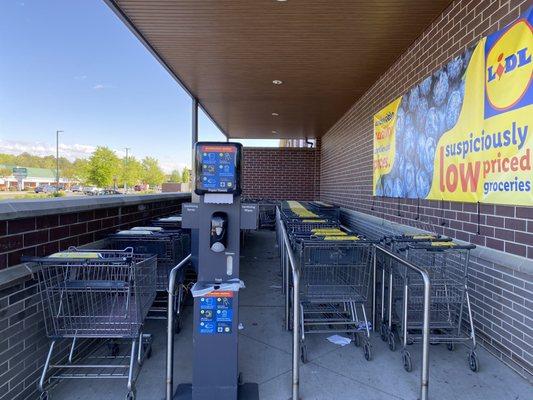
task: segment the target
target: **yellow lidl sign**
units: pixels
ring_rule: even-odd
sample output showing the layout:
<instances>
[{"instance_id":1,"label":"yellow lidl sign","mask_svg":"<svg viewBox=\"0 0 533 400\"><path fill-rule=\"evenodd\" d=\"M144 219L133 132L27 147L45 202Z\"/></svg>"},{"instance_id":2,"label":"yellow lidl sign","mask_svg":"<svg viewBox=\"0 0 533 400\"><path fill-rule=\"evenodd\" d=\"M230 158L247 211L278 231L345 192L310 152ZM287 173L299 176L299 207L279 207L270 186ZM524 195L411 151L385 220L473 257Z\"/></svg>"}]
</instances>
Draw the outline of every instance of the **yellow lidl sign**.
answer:
<instances>
[{"instance_id":1,"label":"yellow lidl sign","mask_svg":"<svg viewBox=\"0 0 533 400\"><path fill-rule=\"evenodd\" d=\"M528 13L502 30L482 39L478 44L453 60L377 113L374 118L374 165L373 194L379 196L525 205L533 205L532 169L533 133L530 126L533 119L533 89L531 85L533 69L533 31L531 27L533 12Z\"/></svg>"}]
</instances>

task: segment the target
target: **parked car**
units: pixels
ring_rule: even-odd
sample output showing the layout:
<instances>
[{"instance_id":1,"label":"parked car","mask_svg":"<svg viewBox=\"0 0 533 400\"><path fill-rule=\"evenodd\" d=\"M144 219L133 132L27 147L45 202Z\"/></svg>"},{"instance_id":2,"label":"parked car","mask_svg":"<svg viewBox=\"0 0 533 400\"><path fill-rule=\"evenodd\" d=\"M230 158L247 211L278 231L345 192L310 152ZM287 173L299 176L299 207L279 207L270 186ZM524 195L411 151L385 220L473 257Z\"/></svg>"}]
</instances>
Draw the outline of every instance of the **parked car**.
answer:
<instances>
[{"instance_id":1,"label":"parked car","mask_svg":"<svg viewBox=\"0 0 533 400\"><path fill-rule=\"evenodd\" d=\"M54 186L50 185L44 185L40 186L37 186L34 191L36 192L34 193L54 193L58 191L58 188Z\"/></svg>"},{"instance_id":2,"label":"parked car","mask_svg":"<svg viewBox=\"0 0 533 400\"><path fill-rule=\"evenodd\" d=\"M98 195L118 195L123 194L119 191L114 189L103 189L98 192Z\"/></svg>"},{"instance_id":3,"label":"parked car","mask_svg":"<svg viewBox=\"0 0 533 400\"><path fill-rule=\"evenodd\" d=\"M73 192L77 192L79 193L83 192L83 188L84 189L81 185L73 185L70 190Z\"/></svg>"},{"instance_id":4,"label":"parked car","mask_svg":"<svg viewBox=\"0 0 533 400\"><path fill-rule=\"evenodd\" d=\"M101 190L101 189L98 188L94 186L88 186L83 188L83 193L87 195L98 195Z\"/></svg>"}]
</instances>

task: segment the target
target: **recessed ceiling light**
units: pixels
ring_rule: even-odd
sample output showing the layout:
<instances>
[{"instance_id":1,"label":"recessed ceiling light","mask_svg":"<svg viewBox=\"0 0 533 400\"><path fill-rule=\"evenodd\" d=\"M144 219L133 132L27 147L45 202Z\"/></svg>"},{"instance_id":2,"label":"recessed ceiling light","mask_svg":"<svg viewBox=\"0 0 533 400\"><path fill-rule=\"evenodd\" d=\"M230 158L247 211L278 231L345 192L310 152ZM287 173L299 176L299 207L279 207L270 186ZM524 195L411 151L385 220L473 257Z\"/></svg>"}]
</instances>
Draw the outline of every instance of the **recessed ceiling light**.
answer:
<instances>
[{"instance_id":1,"label":"recessed ceiling light","mask_svg":"<svg viewBox=\"0 0 533 400\"><path fill-rule=\"evenodd\" d=\"M272 112L272 116L279 116L279 114L275 112Z\"/></svg>"},{"instance_id":2,"label":"recessed ceiling light","mask_svg":"<svg viewBox=\"0 0 533 400\"><path fill-rule=\"evenodd\" d=\"M272 83L276 85L281 85L283 82L280 80L276 80L278 79L272 81Z\"/></svg>"},{"instance_id":3,"label":"recessed ceiling light","mask_svg":"<svg viewBox=\"0 0 533 400\"><path fill-rule=\"evenodd\" d=\"M279 133L275 130L272 130L273 135L274 134L275 134Z\"/></svg>"},{"instance_id":4,"label":"recessed ceiling light","mask_svg":"<svg viewBox=\"0 0 533 400\"><path fill-rule=\"evenodd\" d=\"M288 0L276 0L279 2L285 2Z\"/></svg>"}]
</instances>

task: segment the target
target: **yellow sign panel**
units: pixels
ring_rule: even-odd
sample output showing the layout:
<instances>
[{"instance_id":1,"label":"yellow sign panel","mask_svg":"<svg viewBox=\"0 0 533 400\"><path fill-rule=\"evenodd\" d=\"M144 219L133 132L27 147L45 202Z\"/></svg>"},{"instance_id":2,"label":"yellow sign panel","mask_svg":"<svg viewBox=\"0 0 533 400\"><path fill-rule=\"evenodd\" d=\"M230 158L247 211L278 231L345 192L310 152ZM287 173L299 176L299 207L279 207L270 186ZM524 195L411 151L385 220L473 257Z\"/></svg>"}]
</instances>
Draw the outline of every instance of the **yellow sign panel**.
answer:
<instances>
[{"instance_id":1,"label":"yellow sign panel","mask_svg":"<svg viewBox=\"0 0 533 400\"><path fill-rule=\"evenodd\" d=\"M530 127L533 116L532 60L533 36L530 13L501 31L481 40L473 49L456 58L379 112L374 119L374 195L380 196L524 205L533 205L532 164L533 134Z\"/></svg>"}]
</instances>

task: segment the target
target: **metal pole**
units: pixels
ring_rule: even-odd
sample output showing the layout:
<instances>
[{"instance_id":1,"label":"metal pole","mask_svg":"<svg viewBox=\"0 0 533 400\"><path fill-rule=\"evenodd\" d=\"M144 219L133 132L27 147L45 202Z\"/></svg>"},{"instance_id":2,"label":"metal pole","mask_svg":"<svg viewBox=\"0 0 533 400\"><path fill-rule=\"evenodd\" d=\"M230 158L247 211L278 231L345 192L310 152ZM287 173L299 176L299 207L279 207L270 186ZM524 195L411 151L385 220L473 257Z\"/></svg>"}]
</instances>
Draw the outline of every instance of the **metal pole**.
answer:
<instances>
[{"instance_id":1,"label":"metal pole","mask_svg":"<svg viewBox=\"0 0 533 400\"><path fill-rule=\"evenodd\" d=\"M372 303L372 331L375 331L376 327L376 284L377 262L377 257L376 250L374 247L372 253L373 261L373 282Z\"/></svg>"},{"instance_id":2,"label":"metal pole","mask_svg":"<svg viewBox=\"0 0 533 400\"><path fill-rule=\"evenodd\" d=\"M292 273L293 285L293 328L292 369L292 400L299 400L299 370L300 348L300 325L298 308L299 306L299 300L300 272L298 266L295 261L294 253L290 244L286 230L282 222L278 218L278 224L279 224L283 239L283 244L287 253L288 259L288 263L290 263Z\"/></svg>"},{"instance_id":3,"label":"metal pole","mask_svg":"<svg viewBox=\"0 0 533 400\"><path fill-rule=\"evenodd\" d=\"M59 133L63 133L63 131L61 130L56 130L56 187L59 188Z\"/></svg>"},{"instance_id":4,"label":"metal pole","mask_svg":"<svg viewBox=\"0 0 533 400\"><path fill-rule=\"evenodd\" d=\"M126 153L125 160L125 170L126 168L125 175L124 188L124 192L127 193L127 180L129 175L128 174L128 155L130 148L126 147L125 149Z\"/></svg>"},{"instance_id":5,"label":"metal pole","mask_svg":"<svg viewBox=\"0 0 533 400\"><path fill-rule=\"evenodd\" d=\"M172 269L169 275L169 285L167 289L168 294L167 315L167 344L166 367L166 395L165 400L172 400L174 388L173 387L173 368L174 346L174 305L175 293L176 277L178 272L191 258L191 254L187 255L181 262Z\"/></svg>"},{"instance_id":6,"label":"metal pole","mask_svg":"<svg viewBox=\"0 0 533 400\"><path fill-rule=\"evenodd\" d=\"M191 183L191 202L199 202L199 196L194 193L194 189L196 179L195 172L195 145L198 140L198 107L199 103L197 98L192 98L192 110L191 133L192 144L191 151Z\"/></svg>"},{"instance_id":7,"label":"metal pole","mask_svg":"<svg viewBox=\"0 0 533 400\"><path fill-rule=\"evenodd\" d=\"M374 245L376 252L379 251L383 253L400 264L419 273L422 277L424 284L423 322L422 335L422 365L420 389L420 400L428 400L429 376L429 338L430 294L430 280L427 271L402 258L378 245Z\"/></svg>"},{"instance_id":8,"label":"metal pole","mask_svg":"<svg viewBox=\"0 0 533 400\"><path fill-rule=\"evenodd\" d=\"M424 282L424 306L423 329L423 345L422 362L421 381L421 385L420 400L428 400L429 374L429 319L430 297L430 281L427 273L422 274Z\"/></svg>"}]
</instances>

